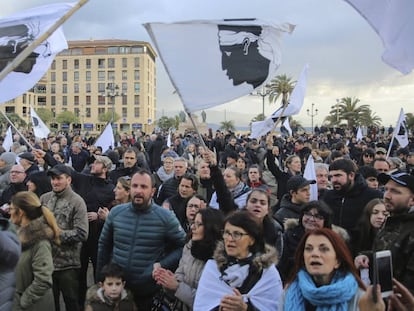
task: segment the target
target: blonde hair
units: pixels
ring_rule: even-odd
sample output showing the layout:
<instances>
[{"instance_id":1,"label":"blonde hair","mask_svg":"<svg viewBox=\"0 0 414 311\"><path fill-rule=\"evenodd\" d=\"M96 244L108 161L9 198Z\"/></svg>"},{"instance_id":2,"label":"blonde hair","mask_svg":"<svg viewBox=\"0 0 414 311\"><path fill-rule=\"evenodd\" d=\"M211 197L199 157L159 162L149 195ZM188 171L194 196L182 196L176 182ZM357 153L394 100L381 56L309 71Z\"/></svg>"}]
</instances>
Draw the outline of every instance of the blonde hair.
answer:
<instances>
[{"instance_id":1,"label":"blonde hair","mask_svg":"<svg viewBox=\"0 0 414 311\"><path fill-rule=\"evenodd\" d=\"M45 206L41 205L40 199L38 197L35 193L28 191L22 191L17 193L12 197L11 202L16 209L20 209L25 212L26 217L30 220L36 219L42 216L45 218L46 222L52 230L54 234L54 241L56 244L60 244L60 233L61 231L57 224L56 219L51 211Z\"/></svg>"}]
</instances>

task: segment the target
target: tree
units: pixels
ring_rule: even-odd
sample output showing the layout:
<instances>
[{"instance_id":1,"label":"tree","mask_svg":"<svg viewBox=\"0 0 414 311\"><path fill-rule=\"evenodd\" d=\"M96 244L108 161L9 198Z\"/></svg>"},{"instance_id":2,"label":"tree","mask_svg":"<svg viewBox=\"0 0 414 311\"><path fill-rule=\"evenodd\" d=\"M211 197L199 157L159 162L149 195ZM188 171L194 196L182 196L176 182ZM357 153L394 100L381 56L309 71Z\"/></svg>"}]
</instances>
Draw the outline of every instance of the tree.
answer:
<instances>
[{"instance_id":1,"label":"tree","mask_svg":"<svg viewBox=\"0 0 414 311\"><path fill-rule=\"evenodd\" d=\"M251 122L254 122L261 121L265 120L265 115L262 113L259 114L252 119Z\"/></svg>"},{"instance_id":2,"label":"tree","mask_svg":"<svg viewBox=\"0 0 414 311\"><path fill-rule=\"evenodd\" d=\"M360 100L358 98L344 97L337 102L337 104L331 107L330 115L325 118L325 122L327 122L331 125L339 126L342 120L346 121L347 127L352 128L360 123L365 118L366 120L371 113L371 111L368 105L359 105Z\"/></svg>"},{"instance_id":3,"label":"tree","mask_svg":"<svg viewBox=\"0 0 414 311\"><path fill-rule=\"evenodd\" d=\"M98 115L98 119L100 122L107 123L111 121L113 116L114 119L113 122L117 122L115 121L119 120L119 116L115 111L113 115L112 116L112 111L108 111L104 113Z\"/></svg>"},{"instance_id":4,"label":"tree","mask_svg":"<svg viewBox=\"0 0 414 311\"><path fill-rule=\"evenodd\" d=\"M53 112L49 109L43 108L39 108L35 110L35 111L42 121L46 124L50 123L53 119Z\"/></svg>"},{"instance_id":5,"label":"tree","mask_svg":"<svg viewBox=\"0 0 414 311\"><path fill-rule=\"evenodd\" d=\"M20 117L17 113L6 113L7 117L13 124L15 126L19 128L26 127L27 125L26 121L21 118ZM4 116L0 114L0 119L1 129L3 129L3 126L8 126L8 122Z\"/></svg>"},{"instance_id":6,"label":"tree","mask_svg":"<svg viewBox=\"0 0 414 311\"><path fill-rule=\"evenodd\" d=\"M377 127L381 126L382 120L381 118L374 113L373 113L371 109L368 109L365 114L363 114L361 115L358 123L354 125L367 126L377 126Z\"/></svg>"},{"instance_id":7,"label":"tree","mask_svg":"<svg viewBox=\"0 0 414 311\"><path fill-rule=\"evenodd\" d=\"M165 131L172 127L174 127L176 123L176 118L172 118L165 116L164 116L160 118L160 119L156 121L157 126L162 130L166 130Z\"/></svg>"},{"instance_id":8,"label":"tree","mask_svg":"<svg viewBox=\"0 0 414 311\"><path fill-rule=\"evenodd\" d=\"M234 131L235 129L234 121L230 120L228 121L224 121L220 122L220 130L229 131Z\"/></svg>"},{"instance_id":9,"label":"tree","mask_svg":"<svg viewBox=\"0 0 414 311\"><path fill-rule=\"evenodd\" d=\"M59 124L64 124L79 123L79 119L73 112L69 111L64 111L57 115L56 120Z\"/></svg>"},{"instance_id":10,"label":"tree","mask_svg":"<svg viewBox=\"0 0 414 311\"><path fill-rule=\"evenodd\" d=\"M269 102L271 103L275 103L280 97L282 102L282 106L286 106L289 101L289 98L291 93L293 90L296 83L296 81L292 81L292 77L287 77L286 73L282 75L279 75L272 79L270 83L267 87L269 90Z\"/></svg>"}]
</instances>

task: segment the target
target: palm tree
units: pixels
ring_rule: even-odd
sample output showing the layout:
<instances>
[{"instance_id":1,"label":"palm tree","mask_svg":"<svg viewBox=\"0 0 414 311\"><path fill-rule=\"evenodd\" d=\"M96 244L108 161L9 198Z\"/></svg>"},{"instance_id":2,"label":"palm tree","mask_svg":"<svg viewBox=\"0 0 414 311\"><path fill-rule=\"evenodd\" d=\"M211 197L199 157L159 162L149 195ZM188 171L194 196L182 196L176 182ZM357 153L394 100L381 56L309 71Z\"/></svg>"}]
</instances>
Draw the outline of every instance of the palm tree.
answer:
<instances>
[{"instance_id":1,"label":"palm tree","mask_svg":"<svg viewBox=\"0 0 414 311\"><path fill-rule=\"evenodd\" d=\"M368 109L367 112L361 115L357 125L366 126L377 126L377 127L381 126L382 120L381 118L374 113L373 113L371 109Z\"/></svg>"},{"instance_id":2,"label":"palm tree","mask_svg":"<svg viewBox=\"0 0 414 311\"><path fill-rule=\"evenodd\" d=\"M370 111L369 105L358 105L360 101L358 98L345 97L340 99L337 105L333 106L329 116L325 118L325 122L327 122L333 125L339 125L342 120L346 121L348 128L352 128L356 125L361 123L360 120L367 116L371 114L371 109Z\"/></svg>"},{"instance_id":3,"label":"palm tree","mask_svg":"<svg viewBox=\"0 0 414 311\"><path fill-rule=\"evenodd\" d=\"M286 74L282 74L284 75L279 75L272 79L270 83L267 87L270 91L269 96L269 102L271 103L275 103L280 97L282 102L282 106L286 106L289 101L289 98L291 93L293 90L296 83L296 81L292 81L292 78L287 76Z\"/></svg>"},{"instance_id":4,"label":"palm tree","mask_svg":"<svg viewBox=\"0 0 414 311\"><path fill-rule=\"evenodd\" d=\"M220 122L220 129L226 131L234 131L235 129L234 121L230 120L231 121L224 121Z\"/></svg>"}]
</instances>

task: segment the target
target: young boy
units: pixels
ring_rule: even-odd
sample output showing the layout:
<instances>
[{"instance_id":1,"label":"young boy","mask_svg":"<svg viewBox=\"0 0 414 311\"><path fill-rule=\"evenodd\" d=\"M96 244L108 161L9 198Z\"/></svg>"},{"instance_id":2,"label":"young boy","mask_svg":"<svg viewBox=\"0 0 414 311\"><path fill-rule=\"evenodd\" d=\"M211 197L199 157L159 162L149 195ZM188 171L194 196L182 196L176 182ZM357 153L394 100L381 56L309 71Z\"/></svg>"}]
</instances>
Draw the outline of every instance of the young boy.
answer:
<instances>
[{"instance_id":1,"label":"young boy","mask_svg":"<svg viewBox=\"0 0 414 311\"><path fill-rule=\"evenodd\" d=\"M86 296L85 311L105 311L109 310L126 311L136 311L137 309L131 294L124 289L125 285L124 276L122 269L118 264L110 263L102 268L101 275L103 276L104 280L93 286L88 289Z\"/></svg>"}]
</instances>

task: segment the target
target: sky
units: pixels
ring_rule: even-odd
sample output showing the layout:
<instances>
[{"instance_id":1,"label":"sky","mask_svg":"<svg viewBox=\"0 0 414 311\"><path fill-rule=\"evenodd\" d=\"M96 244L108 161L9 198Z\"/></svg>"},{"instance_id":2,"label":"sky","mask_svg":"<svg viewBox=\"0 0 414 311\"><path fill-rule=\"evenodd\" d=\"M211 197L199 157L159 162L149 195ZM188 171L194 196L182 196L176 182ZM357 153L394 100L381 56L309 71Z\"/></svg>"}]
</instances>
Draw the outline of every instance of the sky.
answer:
<instances>
[{"instance_id":1,"label":"sky","mask_svg":"<svg viewBox=\"0 0 414 311\"><path fill-rule=\"evenodd\" d=\"M307 92L301 112L293 117L306 127L311 126L312 118L306 112L311 109L313 103L318 112L313 119L314 125L321 125L338 98L353 97L360 99L360 103L369 105L376 115L380 117L384 126L395 125L401 108L407 113L413 112L412 105L414 98L414 73L404 75L390 67L381 60L383 49L381 40L370 26L352 7L342 0L219 0L200 1L188 0L90 0L66 22L63 27L67 40L104 39L123 39L145 41L152 43L142 24L148 22L169 22L200 19L255 18L278 22L287 22L296 25L295 31L282 37L282 62L276 74L286 74L296 82L305 64L309 64ZM228 103L206 110L208 124L232 120L238 126L248 126L250 120L262 112L262 96L249 95ZM157 64L157 116L174 116L184 109L176 94L162 63L158 57ZM53 3L71 1L48 0L2 0L2 8L0 18L27 8ZM269 103L265 97L265 116L270 115L279 107L279 103Z\"/></svg>"}]
</instances>

